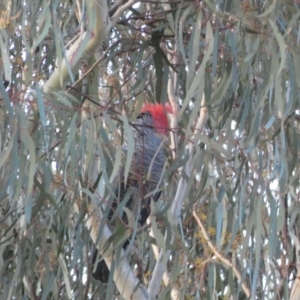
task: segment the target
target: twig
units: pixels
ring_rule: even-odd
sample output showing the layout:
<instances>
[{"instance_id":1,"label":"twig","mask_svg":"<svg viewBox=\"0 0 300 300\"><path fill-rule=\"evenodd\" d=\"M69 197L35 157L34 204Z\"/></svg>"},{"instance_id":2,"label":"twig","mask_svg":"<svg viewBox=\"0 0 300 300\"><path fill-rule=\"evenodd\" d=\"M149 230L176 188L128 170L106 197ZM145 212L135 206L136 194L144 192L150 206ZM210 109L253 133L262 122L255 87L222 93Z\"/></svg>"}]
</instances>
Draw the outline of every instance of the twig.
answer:
<instances>
[{"instance_id":1,"label":"twig","mask_svg":"<svg viewBox=\"0 0 300 300\"><path fill-rule=\"evenodd\" d=\"M129 8L134 4L138 2L138 0L128 0L130 1L124 3L124 5L122 1L114 13L111 17L112 24L115 25L118 19L123 12Z\"/></svg>"},{"instance_id":2,"label":"twig","mask_svg":"<svg viewBox=\"0 0 300 300\"><path fill-rule=\"evenodd\" d=\"M223 264L229 268L232 268L233 272L236 277L240 282L243 290L247 297L251 297L251 293L249 288L246 283L242 281L242 276L238 269L227 259L219 252L213 244L209 237L209 236L197 213L194 207L193 211L193 215L197 223L200 228L204 238L206 240L207 244L210 248L214 254Z\"/></svg>"}]
</instances>

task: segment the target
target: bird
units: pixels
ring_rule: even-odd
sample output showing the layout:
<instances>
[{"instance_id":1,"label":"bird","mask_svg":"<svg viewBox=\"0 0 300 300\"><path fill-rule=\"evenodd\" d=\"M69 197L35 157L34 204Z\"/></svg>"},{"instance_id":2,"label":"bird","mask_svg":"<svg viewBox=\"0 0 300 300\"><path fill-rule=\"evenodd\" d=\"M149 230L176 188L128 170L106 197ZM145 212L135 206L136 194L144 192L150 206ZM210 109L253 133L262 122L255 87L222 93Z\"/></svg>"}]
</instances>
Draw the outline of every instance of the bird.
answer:
<instances>
[{"instance_id":1,"label":"bird","mask_svg":"<svg viewBox=\"0 0 300 300\"><path fill-rule=\"evenodd\" d=\"M135 121L131 123L134 142L134 150L126 184L124 179L123 168L121 168L119 179L121 183L115 192L115 197L109 211L107 219L108 224L112 222L113 216L118 206L119 202L123 200L126 194L130 193L129 199L125 205L128 208L132 211L139 209L137 213L138 220L141 227L145 225L146 221L150 214L150 203L152 198L156 202L159 198L161 193L160 188L160 183L166 159L164 146L164 142L169 133L169 123L167 115L172 113L172 109L169 103L161 104L147 103L143 105L140 113ZM98 255L97 249L95 249L92 258L92 262L93 270L96 270L92 274L93 278L107 284L109 277L109 270L104 260L98 260L97 267L94 268ZM125 157L129 150L126 139L122 147L122 151ZM123 214L121 218L124 223L127 224L126 214ZM129 245L129 239L122 244L124 249Z\"/></svg>"}]
</instances>

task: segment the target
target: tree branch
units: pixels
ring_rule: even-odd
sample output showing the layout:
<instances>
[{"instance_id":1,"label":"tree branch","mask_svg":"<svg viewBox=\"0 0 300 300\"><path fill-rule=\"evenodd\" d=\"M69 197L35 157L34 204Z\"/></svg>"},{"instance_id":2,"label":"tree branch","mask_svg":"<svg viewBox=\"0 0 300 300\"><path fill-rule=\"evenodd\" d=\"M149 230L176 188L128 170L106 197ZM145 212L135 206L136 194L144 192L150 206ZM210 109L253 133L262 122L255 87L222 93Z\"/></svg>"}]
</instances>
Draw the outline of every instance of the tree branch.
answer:
<instances>
[{"instance_id":1,"label":"tree branch","mask_svg":"<svg viewBox=\"0 0 300 300\"><path fill-rule=\"evenodd\" d=\"M174 300L179 300L180 298L180 292L177 288L173 287L171 290L171 299ZM168 271L164 271L163 276L163 281L165 286L171 285L170 284L171 280L170 279L170 275ZM157 261L159 260L159 256L160 252L159 251L159 247L154 244L152 244L152 249L155 257ZM151 227L149 235L155 239L154 233L152 227ZM148 219L147 221L148 225L150 223L150 219Z\"/></svg>"},{"instance_id":2,"label":"tree branch","mask_svg":"<svg viewBox=\"0 0 300 300\"><path fill-rule=\"evenodd\" d=\"M193 164L193 159L194 145L197 139L198 133L202 131L204 127L208 117L208 113L207 108L205 104L205 98L203 93L201 105L200 114L197 120L194 132L187 146L190 157L187 163L184 168L179 171L187 176L181 176L177 189L175 197L171 209L171 215L172 219L171 222L175 225L179 224L180 219L180 215L187 187L186 177L190 177L192 172ZM154 269L152 279L149 285L148 289L151 299L156 299L156 296L158 293L162 277L165 271L166 266L162 262L164 256L170 256L170 249L165 253L160 250L160 254ZM171 240L171 245L174 241L174 235L172 235Z\"/></svg>"},{"instance_id":3,"label":"tree branch","mask_svg":"<svg viewBox=\"0 0 300 300\"><path fill-rule=\"evenodd\" d=\"M108 16L108 10L106 0L94 0L87 2L87 9L89 22L87 22L88 29L84 33L80 35L76 42L71 46L62 63L52 74L44 86L44 92L49 93L54 90L64 88L64 86L70 79L71 73L76 74L79 68L80 60L84 57L85 59L93 55L97 48L105 42L112 25Z\"/></svg>"},{"instance_id":4,"label":"tree branch","mask_svg":"<svg viewBox=\"0 0 300 300\"><path fill-rule=\"evenodd\" d=\"M250 290L245 282L243 282L242 277L242 276L237 268L217 250L210 239L208 234L199 217L194 207L193 211L193 215L197 223L200 228L204 238L212 251L215 255L223 264L224 265L229 268L232 268L233 272L236 277L240 282L243 290L247 297L251 297L251 293Z\"/></svg>"},{"instance_id":5,"label":"tree branch","mask_svg":"<svg viewBox=\"0 0 300 300\"><path fill-rule=\"evenodd\" d=\"M121 1L119 2L117 7L114 7L114 11L115 10L111 18L112 24L115 25L117 23L118 19L122 13L126 10L131 7L136 3L140 1L136 0L129 0L128 2L124 1Z\"/></svg>"},{"instance_id":6,"label":"tree branch","mask_svg":"<svg viewBox=\"0 0 300 300\"><path fill-rule=\"evenodd\" d=\"M124 299L134 299L138 300L149 299L149 296L146 289L135 276L132 271L122 249L121 256L122 257L118 263L115 263L114 276L114 280L118 290ZM101 225L99 220L101 220L99 210L92 205L91 206L91 213L89 217L86 222L87 228L90 229L90 234L93 241L95 243L109 269L111 269L112 262L114 258L112 251L107 250L103 254L103 248L107 241L111 235L109 228L105 225L102 230L99 242L97 245L97 240L99 233L99 229Z\"/></svg>"}]
</instances>

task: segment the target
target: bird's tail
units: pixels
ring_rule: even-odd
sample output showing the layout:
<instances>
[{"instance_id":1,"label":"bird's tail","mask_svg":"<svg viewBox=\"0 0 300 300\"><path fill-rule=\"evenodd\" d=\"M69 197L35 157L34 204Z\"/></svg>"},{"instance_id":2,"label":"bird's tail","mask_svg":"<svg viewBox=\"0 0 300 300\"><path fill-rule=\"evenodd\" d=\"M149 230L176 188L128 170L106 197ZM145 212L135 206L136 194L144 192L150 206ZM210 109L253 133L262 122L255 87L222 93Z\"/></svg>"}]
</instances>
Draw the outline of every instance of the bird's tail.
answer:
<instances>
[{"instance_id":1,"label":"bird's tail","mask_svg":"<svg viewBox=\"0 0 300 300\"><path fill-rule=\"evenodd\" d=\"M109 279L109 276L110 272L104 260L102 258L97 264L97 266L95 270L92 274L93 278L100 281L104 283L107 283ZM96 262L98 254L98 250L96 248L93 253L92 262L92 267L94 271L94 265Z\"/></svg>"}]
</instances>

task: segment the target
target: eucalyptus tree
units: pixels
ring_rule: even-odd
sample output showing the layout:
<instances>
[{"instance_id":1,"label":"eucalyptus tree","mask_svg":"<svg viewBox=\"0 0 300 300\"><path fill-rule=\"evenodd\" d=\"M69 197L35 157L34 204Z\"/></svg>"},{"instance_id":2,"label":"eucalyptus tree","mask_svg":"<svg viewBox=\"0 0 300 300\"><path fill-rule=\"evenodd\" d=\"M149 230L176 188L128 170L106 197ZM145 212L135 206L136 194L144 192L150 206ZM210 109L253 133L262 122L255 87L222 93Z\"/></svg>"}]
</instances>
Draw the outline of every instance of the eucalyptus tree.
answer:
<instances>
[{"instance_id":1,"label":"eucalyptus tree","mask_svg":"<svg viewBox=\"0 0 300 300\"><path fill-rule=\"evenodd\" d=\"M104 1L4 0L0 6L0 47L1 51L0 114L0 186L1 212L0 227L0 299L276 299L299 299L299 176L299 95L300 79L299 20L300 12L299 1L204 0L182 1ZM146 225L141 228L137 222L117 222L113 231L107 225L110 198L114 197L121 159L123 140L132 138L131 125L145 102L170 104L172 108L170 137L166 140L168 161L161 176L162 192L159 202L151 202L151 213ZM111 270L108 284L92 280L91 255L95 246ZM128 147L125 165L125 181L134 150L132 142ZM122 250L122 243L133 233L134 237L127 249ZM135 213L124 208L128 217ZM116 212L125 206L123 200Z\"/></svg>"}]
</instances>

